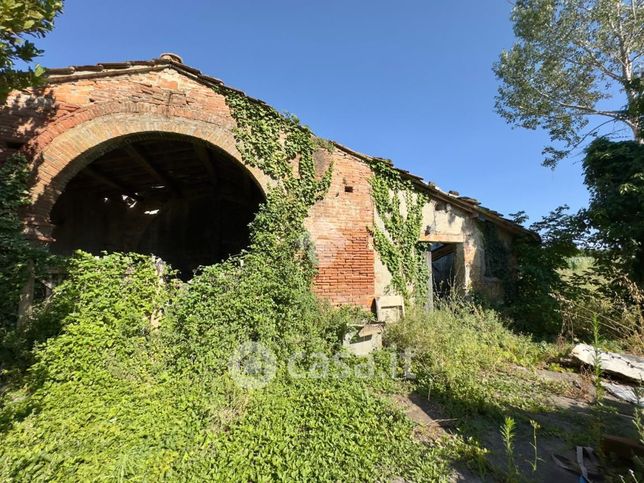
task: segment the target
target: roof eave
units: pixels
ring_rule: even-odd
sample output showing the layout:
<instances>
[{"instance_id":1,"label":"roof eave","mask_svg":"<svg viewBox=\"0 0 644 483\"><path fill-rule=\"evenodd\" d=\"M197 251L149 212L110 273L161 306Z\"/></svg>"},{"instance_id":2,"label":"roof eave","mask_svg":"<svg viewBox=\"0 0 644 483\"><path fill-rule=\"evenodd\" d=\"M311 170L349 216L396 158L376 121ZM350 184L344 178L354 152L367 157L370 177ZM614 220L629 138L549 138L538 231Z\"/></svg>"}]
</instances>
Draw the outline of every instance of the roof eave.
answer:
<instances>
[{"instance_id":1,"label":"roof eave","mask_svg":"<svg viewBox=\"0 0 644 483\"><path fill-rule=\"evenodd\" d=\"M158 59L121 62L103 63L94 65L76 66L46 70L47 78L46 82L51 84L62 83L80 79L88 79L159 71L170 68L199 82L208 86L221 88L244 95L250 100L259 104L268 105L263 101L248 95L244 92L225 84L222 80L203 74L200 70L167 58L156 58ZM492 210L474 203L465 201L441 190L431 183L427 183L421 178L409 172L396 167L388 160L392 168L399 172L402 177L410 181L414 186L427 192L435 198L452 204L465 211L482 216L516 234L526 235L538 241L540 237L534 232L503 217ZM334 141L331 141L334 146L343 151L368 163L372 162L377 158L354 150Z\"/></svg>"}]
</instances>

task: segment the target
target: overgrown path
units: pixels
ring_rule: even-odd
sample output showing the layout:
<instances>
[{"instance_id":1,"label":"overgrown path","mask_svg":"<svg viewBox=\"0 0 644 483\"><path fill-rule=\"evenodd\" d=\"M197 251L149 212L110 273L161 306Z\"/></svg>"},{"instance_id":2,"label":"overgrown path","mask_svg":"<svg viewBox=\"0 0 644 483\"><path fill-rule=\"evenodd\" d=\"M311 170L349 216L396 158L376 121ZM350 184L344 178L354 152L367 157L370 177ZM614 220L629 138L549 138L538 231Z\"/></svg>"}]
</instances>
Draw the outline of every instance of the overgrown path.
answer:
<instances>
[{"instance_id":1,"label":"overgrown path","mask_svg":"<svg viewBox=\"0 0 644 483\"><path fill-rule=\"evenodd\" d=\"M514 439L514 458L519 474L531 481L574 483L579 482L579 476L558 466L552 456L558 456L576 461L575 447L593 445L597 435L592 432L600 430L594 405L595 389L588 377L572 372L558 372L541 369L535 372L545 381L555 382L559 389L550 394L548 408L541 411L516 411L511 413L517 422ZM482 415L472 419L449 417L448 402L428 400L426 396L414 392L393 395L392 400L416 425L415 436L424 441L436 441L459 434L468 434L476 439L487 452L483 462L455 463L453 477L455 481L484 481L502 479L507 475L508 456L500 430L499 420ZM610 434L638 440L638 436L633 419L634 407L606 393L601 400L608 410L601 416L601 423ZM535 462L534 431L530 420L538 423L536 446L537 470L533 466Z\"/></svg>"}]
</instances>

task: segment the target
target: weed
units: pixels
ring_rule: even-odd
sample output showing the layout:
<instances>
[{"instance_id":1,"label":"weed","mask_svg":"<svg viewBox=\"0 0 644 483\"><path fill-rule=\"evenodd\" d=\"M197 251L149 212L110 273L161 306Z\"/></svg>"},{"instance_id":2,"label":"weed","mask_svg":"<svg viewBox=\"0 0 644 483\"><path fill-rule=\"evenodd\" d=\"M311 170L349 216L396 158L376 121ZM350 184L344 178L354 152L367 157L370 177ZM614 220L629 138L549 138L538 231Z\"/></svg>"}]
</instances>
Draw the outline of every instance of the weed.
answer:
<instances>
[{"instance_id":1,"label":"weed","mask_svg":"<svg viewBox=\"0 0 644 483\"><path fill-rule=\"evenodd\" d=\"M500 431L502 438L507 459L506 476L506 481L511 482L519 482L519 472L514 459L514 441L516 425L515 420L511 417L506 417Z\"/></svg>"},{"instance_id":2,"label":"weed","mask_svg":"<svg viewBox=\"0 0 644 483\"><path fill-rule=\"evenodd\" d=\"M530 424L532 428L532 439L531 446L533 450L533 459L531 463L532 472L535 473L537 472L539 459L538 453L537 438L537 432L540 428L539 423L533 420L530 420Z\"/></svg>"},{"instance_id":3,"label":"weed","mask_svg":"<svg viewBox=\"0 0 644 483\"><path fill-rule=\"evenodd\" d=\"M448 402L447 407L452 416L461 417L483 413L497 415L510 408L529 409L540 409L547 405L547 397L553 389L553 385L542 381L532 372L518 366L532 367L548 359L555 349L550 346L534 343L529 338L513 334L495 312L466 302L453 301L448 304L441 304L435 311L411 313L404 321L390 327L385 334L385 343L401 349L410 349L414 354L412 361L412 371L417 375L416 386L420 394Z\"/></svg>"}]
</instances>

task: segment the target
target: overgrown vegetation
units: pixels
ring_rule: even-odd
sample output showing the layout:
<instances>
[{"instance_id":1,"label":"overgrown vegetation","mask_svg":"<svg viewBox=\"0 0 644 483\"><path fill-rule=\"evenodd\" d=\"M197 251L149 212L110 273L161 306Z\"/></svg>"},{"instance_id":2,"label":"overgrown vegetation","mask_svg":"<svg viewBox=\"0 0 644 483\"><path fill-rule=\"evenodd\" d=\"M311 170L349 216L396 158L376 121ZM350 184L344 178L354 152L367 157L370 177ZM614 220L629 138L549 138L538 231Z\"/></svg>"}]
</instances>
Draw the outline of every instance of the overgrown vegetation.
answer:
<instances>
[{"instance_id":1,"label":"overgrown vegetation","mask_svg":"<svg viewBox=\"0 0 644 483\"><path fill-rule=\"evenodd\" d=\"M558 310L561 316L562 324L561 332L571 339L591 340L595 329L592 321L597 319L603 347L619 351L624 350L640 355L644 354L644 320L642 310L644 303L644 292L633 282L623 275L618 274L616 279L608 275L613 271L603 273L596 256L577 256L569 259L567 268L559 271L562 281L570 289L563 293L557 294Z\"/></svg>"},{"instance_id":2,"label":"overgrown vegetation","mask_svg":"<svg viewBox=\"0 0 644 483\"><path fill-rule=\"evenodd\" d=\"M486 448L483 461L471 459L472 466L487 481L542 481L544 474L554 474L548 469L542 472L544 465L548 465L551 454L562 454L575 445L598 447L606 433L632 437L636 434L629 420L618 414L602 398L603 390L600 366L588 377L569 374L555 362L569 352L569 346L534 341L531 337L519 335L512 330L512 321L504 318L497 312L459 298L440 301L433 312L417 312L385 331L387 348L410 350L414 353L410 370L415 376L410 389L432 417L457 431L472 448ZM627 468L640 469L638 460L626 468L605 457L602 461L602 471L607 475L625 474ZM594 338L587 340L597 346L602 344L599 324L595 323ZM641 410L636 409L635 428L641 430ZM574 398L576 405L568 406Z\"/></svg>"},{"instance_id":3,"label":"overgrown vegetation","mask_svg":"<svg viewBox=\"0 0 644 483\"><path fill-rule=\"evenodd\" d=\"M596 251L600 267L608 277L617 278L620 273L626 275L641 288L644 288L644 145L632 141L612 142L604 138L598 138L588 148L583 162L586 185L589 189L591 196L589 207L581 212L581 216L594 231L591 237L600 249Z\"/></svg>"},{"instance_id":4,"label":"overgrown vegetation","mask_svg":"<svg viewBox=\"0 0 644 483\"><path fill-rule=\"evenodd\" d=\"M0 449L0 478L5 479L114 479L253 481L265 479L371 480L382 475L405 475L416 480L438 479L447 474L447 465L455 450L440 445L429 447L413 441L410 422L371 391L368 381L352 378L290 379L280 358L275 379L265 389L245 390L235 385L227 369L232 351L243 341L257 340L280 355L294 348L329 352L335 348L337 324L347 322L349 314L322 308L298 278L266 268L260 272L251 256L209 268L184 287L159 268L159 262L149 257L115 254L99 258L79 253L70 266L70 278L59 287L47 308L40 312L34 323L49 323L50 316L63 316L61 333L36 350L36 360L23 389L6 394L2 414L3 445ZM157 328L150 323L163 312Z\"/></svg>"},{"instance_id":5,"label":"overgrown vegetation","mask_svg":"<svg viewBox=\"0 0 644 483\"><path fill-rule=\"evenodd\" d=\"M529 228L540 236L540 243L528 237L517 238L514 248L517 260L516 277L506 281L505 288L509 315L513 318L518 329L539 336L555 336L561 332L562 322L560 307L557 297L569 288L561 277L560 270L568 267L568 258L579 253L576 243L580 234L579 225L575 216L569 214L567 205L558 208L538 222L531 224ZM522 212L513 215L517 223L524 223L526 219Z\"/></svg>"},{"instance_id":6,"label":"overgrown vegetation","mask_svg":"<svg viewBox=\"0 0 644 483\"><path fill-rule=\"evenodd\" d=\"M26 188L29 174L28 166L25 158L21 156L12 156L4 163L0 165L0 226L0 291L4 294L0 299L0 311L1 323L3 327L15 326L17 319L16 307L18 307L20 293L28 277L28 263L31 258L33 250L31 246L22 235L22 226L19 216L19 210L29 202L28 192Z\"/></svg>"},{"instance_id":7,"label":"overgrown vegetation","mask_svg":"<svg viewBox=\"0 0 644 483\"><path fill-rule=\"evenodd\" d=\"M0 166L0 292L2 296L0 300L0 382L5 378L6 372L22 364L36 334L28 334L24 329L16 330L19 323L17 310L25 284L31 276L40 277L47 271L47 267L54 263L54 259L41 247L26 240L22 233L22 224L19 217L19 210L30 202L26 187L29 174L27 160L22 155L13 155Z\"/></svg>"},{"instance_id":8,"label":"overgrown vegetation","mask_svg":"<svg viewBox=\"0 0 644 483\"><path fill-rule=\"evenodd\" d=\"M387 332L387 343L400 348L411 349L414 354L412 368L417 377L415 383L421 395L444 402L451 416L468 417L480 414L499 415L511 408L526 409L541 409L545 403L545 385L539 393L540 382L531 373L516 369L520 367L533 367L554 355L554 349L536 344L527 337L514 334L496 311L482 308L474 303L456 299L441 302L433 312L418 312L399 324L392 326Z\"/></svg>"},{"instance_id":9,"label":"overgrown vegetation","mask_svg":"<svg viewBox=\"0 0 644 483\"><path fill-rule=\"evenodd\" d=\"M386 347L412 351L413 355L410 371L416 376L411 386L417 397L426 401L432 416L455 428L473 448L485 448L484 462L471 458L472 468L495 481L531 481L540 475L539 470L544 463L542 452L552 452L553 437L586 442L590 440L586 426L592 419L579 413L567 414L556 402L561 397L579 396L580 388L564 379L545 377L546 367L568 349L547 343L535 343L530 336L517 335L512 329L511 322L492 309L484 309L472 302L458 298L439 301L434 311L414 313L398 324L390 326L385 333ZM559 425L569 417L573 429L562 430ZM543 441L544 432L550 439L548 443Z\"/></svg>"},{"instance_id":10,"label":"overgrown vegetation","mask_svg":"<svg viewBox=\"0 0 644 483\"><path fill-rule=\"evenodd\" d=\"M409 180L404 180L387 160L377 159L372 162L373 175L371 179L372 194L377 212L384 226L384 230L377 226L374 229L374 245L381 259L392 275L391 286L395 292L403 296L408 302L412 300L419 301L425 300L427 296L429 269L421 246L418 241L422 223L422 210L427 200L424 194L414 189Z\"/></svg>"},{"instance_id":11,"label":"overgrown vegetation","mask_svg":"<svg viewBox=\"0 0 644 483\"><path fill-rule=\"evenodd\" d=\"M418 437L413 424L385 396L387 391L404 387L392 380L389 356L402 349L412 351L413 382L403 386L439 403L465 433L477 417L504 423L502 434L508 461L502 477L513 481L521 478L514 454L518 424L531 422L532 472L538 467L537 423L526 416L550 408L552 396L570 389L541 379L534 370L557 353L553 346L513 332L512 328L549 338L563 331L595 339L596 346L604 334L642 346L641 292L631 292L620 308L606 289L616 283L580 275L570 261L579 251L580 219L559 209L531 227L541 235L541 245L525 239L518 243L517 279L508 271L511 255L490 225L483 226L486 250L491 256L490 274L503 279L513 325L497 312L463 300L441 301L432 313L417 310L386 332L387 349L367 367L368 378L358 376L361 362L342 352L341 341L349 326L370 317L358 309L333 308L319 301L311 291L316 259L303 223L312 205L327 193L333 168L318 173L312 154L321 144L297 119L221 87L236 123L235 141L245 163L262 171L275 182L251 227L249 250L216 266L204 267L189 283L182 283L160 259L132 254L91 255L80 252L67 263L68 278L16 328L15 310L25 279L45 266L46 253L23 240L17 212L28 200L26 160L17 156L0 167L0 276L3 362L13 360L10 382L0 390L0 480L93 480L102 479L228 481L309 480L318 481L447 480L454 460L481 456L480 444L454 434L430 441ZM428 267L418 242L426 199L385 160L373 160L371 188L381 225L374 227L374 246L392 275L391 288L414 304L427 298ZM636 217L641 188L637 149L629 144L614 148L597 143L588 151L586 179L596 187L588 218L602 236L609 255L635 280L641 259L640 225L610 227L610 203ZM261 384L245 386L234 376L235 364L242 364L243 376ZM589 319L575 307L580 303L594 314ZM602 326L602 320L618 321L620 326ZM601 164L610 153L613 164ZM568 119L569 126L580 126L577 120Z\"/></svg>"},{"instance_id":12,"label":"overgrown vegetation","mask_svg":"<svg viewBox=\"0 0 644 483\"><path fill-rule=\"evenodd\" d=\"M644 200L644 153L643 136L644 102L641 61L643 48L642 19L644 5L639 1L608 0L572 1L550 0L520 0L513 6L511 18L517 39L511 51L503 52L494 70L501 83L496 101L497 112L510 123L530 129L545 129L555 145L544 148L544 166L555 167L559 161L581 146L585 147L584 180L591 196L589 207L576 214L567 214L560 207L531 228L541 234L544 244L521 243L517 246L519 281L510 291L510 312L521 329L551 337L557 334L586 337L592 334L592 318L598 316L603 336L623 348L640 353L644 352L642 274L644 270L644 233L642 225ZM590 256L594 262L585 270L571 273L568 260L581 255ZM624 127L633 141L612 142L609 137L617 133L623 139ZM608 124L622 128L582 146L587 142L606 131ZM601 115L606 121L585 132L586 125Z\"/></svg>"},{"instance_id":13,"label":"overgrown vegetation","mask_svg":"<svg viewBox=\"0 0 644 483\"><path fill-rule=\"evenodd\" d=\"M483 235L485 255L486 271L486 276L496 277L502 281L506 292L512 293L515 276L513 272L511 247L502 241L499 235L498 228L489 222L479 222L478 225Z\"/></svg>"},{"instance_id":14,"label":"overgrown vegetation","mask_svg":"<svg viewBox=\"0 0 644 483\"><path fill-rule=\"evenodd\" d=\"M0 417L0 480L92 480L96 479L257 481L274 480L367 481L394 476L416 481L446 479L450 473L449 462L463 451L456 440L427 444L414 440L412 423L378 394L382 383L349 375L341 367L331 366L329 377L318 379L293 377L287 369L286 355L304 353L295 363L298 371L309 371L314 363L306 354L331 354L337 351L346 326L355 321L356 311L326 307L313 296L310 287L315 268L302 224L309 208L327 189L330 173L316 175L312 161L312 135L293 118L281 118L275 112L233 96L229 100L238 124L238 140L241 153L277 181L252 225L250 249L238 257L204 269L188 283L181 283L159 259L131 254L112 254L99 257L78 253L69 263L67 280L56 288L52 297L34 311L25 330L39 332L43 327L52 332L31 351L34 362L22 380L3 395ZM228 368L237 348L247 342L258 343L276 356L274 379L265 388L245 388L237 386Z\"/></svg>"}]
</instances>

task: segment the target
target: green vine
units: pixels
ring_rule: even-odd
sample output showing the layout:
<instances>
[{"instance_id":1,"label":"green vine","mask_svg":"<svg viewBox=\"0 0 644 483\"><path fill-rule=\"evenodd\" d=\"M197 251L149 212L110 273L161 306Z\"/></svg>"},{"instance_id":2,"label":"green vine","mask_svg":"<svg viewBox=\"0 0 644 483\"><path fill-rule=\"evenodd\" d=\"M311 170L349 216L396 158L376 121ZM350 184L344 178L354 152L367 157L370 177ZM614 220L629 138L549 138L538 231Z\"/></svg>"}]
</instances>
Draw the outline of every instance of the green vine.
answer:
<instances>
[{"instance_id":1,"label":"green vine","mask_svg":"<svg viewBox=\"0 0 644 483\"><path fill-rule=\"evenodd\" d=\"M514 298L516 294L516 277L512 270L512 252L499 236L498 228L490 222L479 222L478 225L483 236L484 256L485 261L484 274L487 277L492 277L501 281L504 299L508 301Z\"/></svg>"},{"instance_id":2,"label":"green vine","mask_svg":"<svg viewBox=\"0 0 644 483\"><path fill-rule=\"evenodd\" d=\"M44 340L55 328L50 326L39 332L20 325L18 310L20 299L25 285L32 276L37 280L46 275L49 267L59 265L60 261L48 252L45 247L32 243L23 234L23 227L19 214L21 210L30 203L28 183L30 174L29 161L23 156L18 154L9 157L4 163L0 164L0 295L0 370L0 387L4 384L30 360L28 353L35 343Z\"/></svg>"},{"instance_id":3,"label":"green vine","mask_svg":"<svg viewBox=\"0 0 644 483\"><path fill-rule=\"evenodd\" d=\"M34 325L57 329L31 351L28 377L20 377L0 403L0 481L113 480L224 481L367 481L377 474L388 480L396 476L409 480L447 478L454 449L424 445L413 439L411 423L376 394L387 381L379 377L364 378L355 359L335 360L348 327L365 318L363 313L326 306L310 290L312 267L302 243L305 238L304 220L310 208L328 189L332 171L316 175L312 156L317 140L293 118L284 118L271 109L230 93L228 100L237 123L237 145L245 163L259 168L276 181L253 222L249 251L203 269L188 283L180 283L154 256L114 253L98 257L78 252L70 262L68 277L34 313ZM232 363L245 354L244 347L267 349L277 357L265 357L265 350L248 354L241 372L262 377L268 364L275 367L265 387L238 386ZM319 377L319 355L326 355L331 362L328 377ZM288 375L292 356L303 355L295 370L306 377ZM374 368L390 371L390 364L377 357ZM12 211L7 218L12 233L19 228ZM5 198L22 200L24 193L10 191ZM372 423L379 419L387 422L383 428Z\"/></svg>"},{"instance_id":4,"label":"green vine","mask_svg":"<svg viewBox=\"0 0 644 483\"><path fill-rule=\"evenodd\" d=\"M309 207L325 195L330 184L332 172L329 168L319 180L316 175L313 154L317 146L316 139L308 127L302 125L295 116L283 115L269 106L252 100L240 93L230 92L226 94L226 101L236 122L237 126L234 131L237 146L245 163L260 169L274 180L281 181L286 192L298 195L302 205Z\"/></svg>"},{"instance_id":5,"label":"green vine","mask_svg":"<svg viewBox=\"0 0 644 483\"><path fill-rule=\"evenodd\" d=\"M326 194L330 185L332 174L332 166L321 175L317 176L313 154L319 144L308 127L301 125L296 117L282 115L269 106L252 100L240 93L227 91L224 96L237 125L234 131L237 146L244 162L251 166L258 168L277 183L268 193L266 203L252 224L251 237L251 250L269 255L273 259L305 254L308 267L307 274L312 277L314 256L310 239L303 225L310 208Z\"/></svg>"},{"instance_id":6,"label":"green vine","mask_svg":"<svg viewBox=\"0 0 644 483\"><path fill-rule=\"evenodd\" d=\"M2 296L0 300L0 327L14 327L16 322L16 310L21 291L32 271L41 269L46 257L45 250L29 242L22 234L22 225L19 215L19 210L30 203L28 184L30 172L27 159L21 155L13 155L0 165L0 292Z\"/></svg>"},{"instance_id":7,"label":"green vine","mask_svg":"<svg viewBox=\"0 0 644 483\"><path fill-rule=\"evenodd\" d=\"M429 271L419 239L422 222L422 210L427 200L427 196L416 191L409 181L403 179L387 160L375 159L371 164L373 175L371 179L372 192L377 211L383 223L385 230L374 227L374 242L376 250L392 276L391 287L408 301L413 299L419 302L426 299L428 287Z\"/></svg>"}]
</instances>

